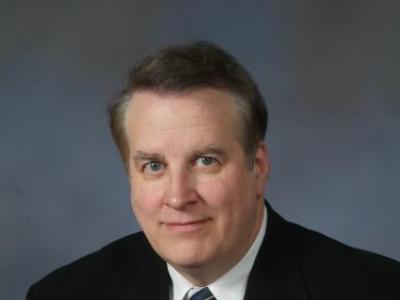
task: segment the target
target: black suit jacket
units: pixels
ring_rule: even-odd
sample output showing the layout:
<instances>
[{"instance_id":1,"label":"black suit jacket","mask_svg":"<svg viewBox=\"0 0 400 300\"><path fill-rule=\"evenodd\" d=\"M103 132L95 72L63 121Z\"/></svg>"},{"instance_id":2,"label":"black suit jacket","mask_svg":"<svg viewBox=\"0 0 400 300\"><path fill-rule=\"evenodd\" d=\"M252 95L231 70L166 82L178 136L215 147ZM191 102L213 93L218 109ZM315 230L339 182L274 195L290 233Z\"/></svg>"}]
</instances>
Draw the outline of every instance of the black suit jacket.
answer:
<instances>
[{"instance_id":1,"label":"black suit jacket","mask_svg":"<svg viewBox=\"0 0 400 300\"><path fill-rule=\"evenodd\" d=\"M267 232L249 277L244 300L263 299L271 300L336 299L400 299L400 264L393 260L347 246L320 234L284 220L268 206L268 217ZM165 263L152 249L144 235L140 232L114 242L98 251L53 272L30 288L27 298L31 300L68 299L114 299L161 299L168 300L171 282Z\"/></svg>"}]
</instances>

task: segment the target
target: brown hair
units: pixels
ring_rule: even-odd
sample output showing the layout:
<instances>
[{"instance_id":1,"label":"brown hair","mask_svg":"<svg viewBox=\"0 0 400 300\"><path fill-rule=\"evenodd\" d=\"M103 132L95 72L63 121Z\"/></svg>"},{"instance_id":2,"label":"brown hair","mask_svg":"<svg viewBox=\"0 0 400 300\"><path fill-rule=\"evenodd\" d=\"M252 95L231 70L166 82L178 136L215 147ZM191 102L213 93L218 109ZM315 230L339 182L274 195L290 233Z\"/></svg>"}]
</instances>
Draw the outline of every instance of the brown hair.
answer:
<instances>
[{"instance_id":1,"label":"brown hair","mask_svg":"<svg viewBox=\"0 0 400 300\"><path fill-rule=\"evenodd\" d=\"M209 42L199 41L192 43L164 48L152 56L148 56L130 70L127 85L116 100L109 106L109 120L113 137L121 153L123 159L127 165L128 149L123 122L126 108L134 92L146 90L158 92L186 92L192 90L204 88L213 88L226 90L232 93L241 116L242 125L241 144L252 165L254 154L260 141L264 139L267 127L268 115L265 103L256 85L248 73L231 54Z\"/></svg>"}]
</instances>

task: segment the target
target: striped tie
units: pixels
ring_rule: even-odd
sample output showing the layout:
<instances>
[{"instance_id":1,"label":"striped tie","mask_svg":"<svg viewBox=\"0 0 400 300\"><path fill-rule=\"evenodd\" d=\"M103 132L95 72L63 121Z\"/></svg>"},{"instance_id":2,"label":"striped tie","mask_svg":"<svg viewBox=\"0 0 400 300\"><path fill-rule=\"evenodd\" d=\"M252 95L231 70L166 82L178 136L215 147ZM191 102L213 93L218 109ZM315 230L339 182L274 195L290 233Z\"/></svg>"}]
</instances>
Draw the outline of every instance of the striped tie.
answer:
<instances>
[{"instance_id":1,"label":"striped tie","mask_svg":"<svg viewBox=\"0 0 400 300\"><path fill-rule=\"evenodd\" d=\"M208 290L208 287L202 289L190 297L190 300L216 300L216 299L209 289Z\"/></svg>"}]
</instances>

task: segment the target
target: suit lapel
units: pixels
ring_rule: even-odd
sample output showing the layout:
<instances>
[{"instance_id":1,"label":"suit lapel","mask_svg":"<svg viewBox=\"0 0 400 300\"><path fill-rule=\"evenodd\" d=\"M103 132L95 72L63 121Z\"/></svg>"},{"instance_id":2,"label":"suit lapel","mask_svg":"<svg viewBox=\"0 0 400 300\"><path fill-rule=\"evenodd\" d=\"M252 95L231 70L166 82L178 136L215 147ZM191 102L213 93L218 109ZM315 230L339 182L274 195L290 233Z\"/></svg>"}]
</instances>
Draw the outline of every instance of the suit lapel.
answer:
<instances>
[{"instance_id":1,"label":"suit lapel","mask_svg":"<svg viewBox=\"0 0 400 300\"><path fill-rule=\"evenodd\" d=\"M151 247L147 244L142 257L138 259L138 264L132 277L128 290L124 299L129 300L140 299L169 300L169 287L171 281L167 269L166 264L154 251Z\"/></svg>"},{"instance_id":2,"label":"suit lapel","mask_svg":"<svg viewBox=\"0 0 400 300\"><path fill-rule=\"evenodd\" d=\"M292 245L290 233L287 222L277 215L267 203L268 218L268 222L266 234L249 277L245 296L245 300L266 299L273 300L308 299L307 291L303 283L295 253L295 245Z\"/></svg>"}]
</instances>

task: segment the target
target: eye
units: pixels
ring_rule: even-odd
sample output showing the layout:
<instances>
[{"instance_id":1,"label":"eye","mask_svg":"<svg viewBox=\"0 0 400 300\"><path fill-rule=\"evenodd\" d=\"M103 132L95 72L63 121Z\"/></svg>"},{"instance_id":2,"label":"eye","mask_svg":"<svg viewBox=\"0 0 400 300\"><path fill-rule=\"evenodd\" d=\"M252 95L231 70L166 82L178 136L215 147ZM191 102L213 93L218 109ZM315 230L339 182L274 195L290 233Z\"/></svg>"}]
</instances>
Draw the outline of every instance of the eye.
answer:
<instances>
[{"instance_id":1,"label":"eye","mask_svg":"<svg viewBox=\"0 0 400 300\"><path fill-rule=\"evenodd\" d=\"M216 159L210 156L202 156L198 158L197 158L195 162L195 165L204 166L209 166L216 163L217 161Z\"/></svg>"},{"instance_id":2,"label":"eye","mask_svg":"<svg viewBox=\"0 0 400 300\"><path fill-rule=\"evenodd\" d=\"M143 165L143 168L144 172L149 173L156 173L160 172L163 168L163 164L157 161L150 161Z\"/></svg>"}]
</instances>

